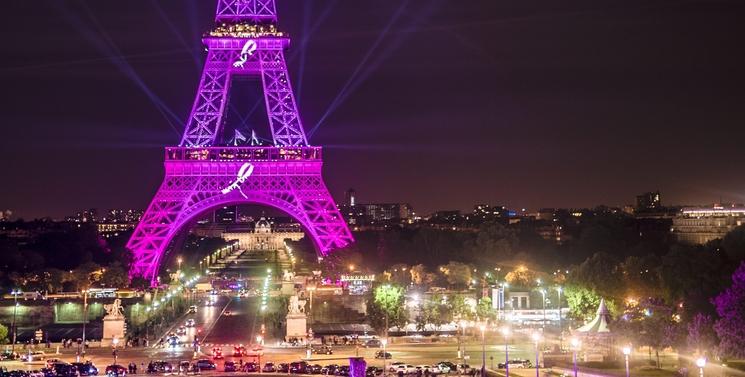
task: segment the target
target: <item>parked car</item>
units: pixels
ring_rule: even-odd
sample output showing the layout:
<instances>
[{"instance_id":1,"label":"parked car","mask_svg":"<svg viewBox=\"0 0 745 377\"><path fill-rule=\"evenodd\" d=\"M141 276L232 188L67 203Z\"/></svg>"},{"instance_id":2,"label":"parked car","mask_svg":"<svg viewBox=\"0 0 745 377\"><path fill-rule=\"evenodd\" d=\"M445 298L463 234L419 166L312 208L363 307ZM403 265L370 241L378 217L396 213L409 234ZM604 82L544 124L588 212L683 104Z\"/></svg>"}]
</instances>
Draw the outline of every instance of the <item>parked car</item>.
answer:
<instances>
[{"instance_id":1,"label":"parked car","mask_svg":"<svg viewBox=\"0 0 745 377\"><path fill-rule=\"evenodd\" d=\"M222 348L218 347L214 347L212 350L212 358L216 360L219 359L223 359L224 357L222 352Z\"/></svg>"},{"instance_id":2,"label":"parked car","mask_svg":"<svg viewBox=\"0 0 745 377\"><path fill-rule=\"evenodd\" d=\"M274 363L270 362L266 362L263 367L262 370L263 372L268 373L276 372L277 370L277 369Z\"/></svg>"},{"instance_id":3,"label":"parked car","mask_svg":"<svg viewBox=\"0 0 745 377\"><path fill-rule=\"evenodd\" d=\"M237 370L237 368L235 362L231 361L225 361L224 366L224 372L236 372Z\"/></svg>"},{"instance_id":4,"label":"parked car","mask_svg":"<svg viewBox=\"0 0 745 377\"><path fill-rule=\"evenodd\" d=\"M197 306L195 305L191 305L189 308L188 312L189 314L193 314L197 312Z\"/></svg>"},{"instance_id":5,"label":"parked car","mask_svg":"<svg viewBox=\"0 0 745 377\"><path fill-rule=\"evenodd\" d=\"M509 368L514 369L531 368L532 366L532 362L528 359L511 359L513 360L509 360ZM505 368L505 364L503 363L499 363L498 366L501 370Z\"/></svg>"},{"instance_id":6,"label":"parked car","mask_svg":"<svg viewBox=\"0 0 745 377\"><path fill-rule=\"evenodd\" d=\"M458 366L451 362L447 361L442 361L435 365L439 368L440 372L445 374L450 372L451 371L456 371Z\"/></svg>"},{"instance_id":7,"label":"parked car","mask_svg":"<svg viewBox=\"0 0 745 377\"><path fill-rule=\"evenodd\" d=\"M281 363L277 364L276 372L281 373L288 373L289 371L289 364L285 363Z\"/></svg>"},{"instance_id":8,"label":"parked car","mask_svg":"<svg viewBox=\"0 0 745 377\"><path fill-rule=\"evenodd\" d=\"M316 346L313 346L310 351L314 354L324 354L329 355L333 354L333 351L331 347L327 345L320 345Z\"/></svg>"},{"instance_id":9,"label":"parked car","mask_svg":"<svg viewBox=\"0 0 745 377\"><path fill-rule=\"evenodd\" d=\"M374 357L377 359L390 359L392 358L392 354L388 352L385 352L381 350L380 350L376 352Z\"/></svg>"},{"instance_id":10,"label":"parked car","mask_svg":"<svg viewBox=\"0 0 745 377\"><path fill-rule=\"evenodd\" d=\"M467 364L458 364L458 366L457 366L459 374L467 374L465 375L471 374L474 368Z\"/></svg>"},{"instance_id":11,"label":"parked car","mask_svg":"<svg viewBox=\"0 0 745 377\"><path fill-rule=\"evenodd\" d=\"M57 362L52 365L50 369L53 369L56 376L61 377L78 377L78 372L77 368L73 365L68 363L62 362Z\"/></svg>"},{"instance_id":12,"label":"parked car","mask_svg":"<svg viewBox=\"0 0 745 377\"><path fill-rule=\"evenodd\" d=\"M81 376L93 376L98 375L98 370L92 362L88 361L89 362L73 362L72 365L74 365L77 369Z\"/></svg>"},{"instance_id":13,"label":"parked car","mask_svg":"<svg viewBox=\"0 0 745 377\"><path fill-rule=\"evenodd\" d=\"M368 366L366 370L366 377L374 377L382 375L384 369L376 367L372 366Z\"/></svg>"},{"instance_id":14,"label":"parked car","mask_svg":"<svg viewBox=\"0 0 745 377\"><path fill-rule=\"evenodd\" d=\"M382 344L380 340L375 338L376 339L370 339L365 342L364 346L368 348L378 348L382 346Z\"/></svg>"},{"instance_id":15,"label":"parked car","mask_svg":"<svg viewBox=\"0 0 745 377\"><path fill-rule=\"evenodd\" d=\"M413 365L409 364L399 364L394 371L394 372L399 373L397 372L402 372L405 374L415 373L416 369Z\"/></svg>"},{"instance_id":16,"label":"parked car","mask_svg":"<svg viewBox=\"0 0 745 377\"><path fill-rule=\"evenodd\" d=\"M342 376L349 376L349 366L347 365L342 365L336 370L335 375Z\"/></svg>"},{"instance_id":17,"label":"parked car","mask_svg":"<svg viewBox=\"0 0 745 377\"><path fill-rule=\"evenodd\" d=\"M121 365L117 364L111 364L113 365L108 365L105 370L106 375L110 377L119 376L126 376L127 372L127 368Z\"/></svg>"},{"instance_id":18,"label":"parked car","mask_svg":"<svg viewBox=\"0 0 745 377\"><path fill-rule=\"evenodd\" d=\"M323 368L320 364L314 364L309 366L309 373L314 374L321 374L321 372Z\"/></svg>"},{"instance_id":19,"label":"parked car","mask_svg":"<svg viewBox=\"0 0 745 377\"><path fill-rule=\"evenodd\" d=\"M160 360L152 361L148 364L147 369L147 373L152 374L169 374L173 372L173 368L172 364L166 361Z\"/></svg>"},{"instance_id":20,"label":"parked car","mask_svg":"<svg viewBox=\"0 0 745 377\"><path fill-rule=\"evenodd\" d=\"M245 347L241 345L242 346L234 346L233 355L234 357L238 357L245 356L247 355Z\"/></svg>"},{"instance_id":21,"label":"parked car","mask_svg":"<svg viewBox=\"0 0 745 377\"><path fill-rule=\"evenodd\" d=\"M244 364L243 365L241 371L244 372L258 372L259 370L259 366L257 363L253 362L248 362Z\"/></svg>"},{"instance_id":22,"label":"parked car","mask_svg":"<svg viewBox=\"0 0 745 377\"><path fill-rule=\"evenodd\" d=\"M434 373L440 373L439 368L430 366L431 365L417 365L415 368L415 373L419 373L420 371L423 375L425 372Z\"/></svg>"},{"instance_id":23,"label":"parked car","mask_svg":"<svg viewBox=\"0 0 745 377\"><path fill-rule=\"evenodd\" d=\"M388 371L390 372L394 372L399 369L398 368L399 365L403 365L406 364L399 361L397 361L388 366Z\"/></svg>"},{"instance_id":24,"label":"parked car","mask_svg":"<svg viewBox=\"0 0 745 377\"><path fill-rule=\"evenodd\" d=\"M215 370L216 368L216 364L212 361L208 359L200 359L194 364L201 370Z\"/></svg>"},{"instance_id":25,"label":"parked car","mask_svg":"<svg viewBox=\"0 0 745 377\"><path fill-rule=\"evenodd\" d=\"M195 363L191 363L188 361L184 360L179 363L178 368L178 372L179 374L188 375L194 375L199 374L201 373L200 369Z\"/></svg>"},{"instance_id":26,"label":"parked car","mask_svg":"<svg viewBox=\"0 0 745 377\"><path fill-rule=\"evenodd\" d=\"M308 373L308 365L305 361L302 361L298 362L294 362L290 363L289 368L289 373L296 374L304 374Z\"/></svg>"},{"instance_id":27,"label":"parked car","mask_svg":"<svg viewBox=\"0 0 745 377\"><path fill-rule=\"evenodd\" d=\"M334 375L337 369L338 369L338 365L336 364L329 364L331 365L327 365L322 368L321 374L330 375Z\"/></svg>"}]
</instances>

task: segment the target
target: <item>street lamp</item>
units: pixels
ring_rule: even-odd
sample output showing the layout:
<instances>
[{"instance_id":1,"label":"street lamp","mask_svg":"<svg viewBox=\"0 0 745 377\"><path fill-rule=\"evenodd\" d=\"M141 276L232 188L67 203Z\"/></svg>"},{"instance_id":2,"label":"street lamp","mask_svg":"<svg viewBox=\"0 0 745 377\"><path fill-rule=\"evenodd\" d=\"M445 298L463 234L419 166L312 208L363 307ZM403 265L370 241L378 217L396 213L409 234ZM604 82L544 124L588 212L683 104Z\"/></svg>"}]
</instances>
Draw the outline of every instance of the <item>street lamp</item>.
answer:
<instances>
[{"instance_id":1,"label":"street lamp","mask_svg":"<svg viewBox=\"0 0 745 377\"><path fill-rule=\"evenodd\" d=\"M117 346L119 342L119 339L116 337L114 337L112 341L113 354L114 358L114 363L112 364L116 365L117 363Z\"/></svg>"},{"instance_id":2,"label":"street lamp","mask_svg":"<svg viewBox=\"0 0 745 377\"><path fill-rule=\"evenodd\" d=\"M485 336L486 326L482 324L480 327L482 338L482 362L481 375L482 377L486 377L486 373L485 368L486 364L485 363Z\"/></svg>"},{"instance_id":3,"label":"street lamp","mask_svg":"<svg viewBox=\"0 0 745 377\"><path fill-rule=\"evenodd\" d=\"M542 295L543 301L542 299L543 319L543 328L547 327L546 326L546 310L545 306L546 300L546 291L545 289L541 289L540 292Z\"/></svg>"},{"instance_id":4,"label":"street lamp","mask_svg":"<svg viewBox=\"0 0 745 377\"><path fill-rule=\"evenodd\" d=\"M626 377L629 377L630 374L629 369L629 356L631 353L631 347L630 345L628 346L623 347L622 351L625 357L625 361Z\"/></svg>"},{"instance_id":5,"label":"street lamp","mask_svg":"<svg viewBox=\"0 0 745 377\"><path fill-rule=\"evenodd\" d=\"M387 351L386 353L387 338L383 338L381 341L381 342L383 349L383 356L384 364L383 371L384 375L387 375L388 371L387 370Z\"/></svg>"},{"instance_id":6,"label":"street lamp","mask_svg":"<svg viewBox=\"0 0 745 377\"><path fill-rule=\"evenodd\" d=\"M84 300L84 306L83 310L84 314L82 330L82 351L78 352L83 356L84 356L86 351L85 347L86 337L86 325L88 318L88 310L87 303L88 291L86 290L82 290L82 292Z\"/></svg>"},{"instance_id":7,"label":"street lamp","mask_svg":"<svg viewBox=\"0 0 745 377\"><path fill-rule=\"evenodd\" d=\"M177 259L178 265L178 270L181 271L182 259L182 257L178 257Z\"/></svg>"},{"instance_id":8,"label":"street lamp","mask_svg":"<svg viewBox=\"0 0 745 377\"><path fill-rule=\"evenodd\" d=\"M562 305L561 299L561 295L563 290L562 286L558 286L557 288L558 296L558 309L559 327L560 335L559 340L560 344L560 349L562 348L563 342L563 336L562 315L561 305Z\"/></svg>"},{"instance_id":9,"label":"street lamp","mask_svg":"<svg viewBox=\"0 0 745 377\"><path fill-rule=\"evenodd\" d=\"M504 337L505 343L505 377L509 377L509 362L508 343L508 337L510 333L510 331L509 327L505 326L501 329L501 331Z\"/></svg>"},{"instance_id":10,"label":"street lamp","mask_svg":"<svg viewBox=\"0 0 745 377\"><path fill-rule=\"evenodd\" d=\"M700 357L696 360L696 364L699 368L699 376L702 377L704 376L704 368L706 365L707 360L706 359L705 357Z\"/></svg>"},{"instance_id":11,"label":"street lamp","mask_svg":"<svg viewBox=\"0 0 745 377\"><path fill-rule=\"evenodd\" d=\"M11 293L14 297L14 306L13 315L12 326L11 326L13 330L12 345L12 352L14 352L16 342L17 330L16 325L16 321L17 309L19 305L17 301L17 296L23 292L18 289L13 289Z\"/></svg>"},{"instance_id":12,"label":"street lamp","mask_svg":"<svg viewBox=\"0 0 745 377\"><path fill-rule=\"evenodd\" d=\"M579 339L576 338L572 338L571 341L570 340L573 350L573 361L574 373L574 377L578 377L577 360L577 354L579 347L580 343Z\"/></svg>"},{"instance_id":13,"label":"street lamp","mask_svg":"<svg viewBox=\"0 0 745 377\"><path fill-rule=\"evenodd\" d=\"M532 333L532 338L535 343L535 350L536 370L536 377L540 377L539 374L539 370L540 366L539 361L539 343L541 339L541 334L537 332Z\"/></svg>"}]
</instances>

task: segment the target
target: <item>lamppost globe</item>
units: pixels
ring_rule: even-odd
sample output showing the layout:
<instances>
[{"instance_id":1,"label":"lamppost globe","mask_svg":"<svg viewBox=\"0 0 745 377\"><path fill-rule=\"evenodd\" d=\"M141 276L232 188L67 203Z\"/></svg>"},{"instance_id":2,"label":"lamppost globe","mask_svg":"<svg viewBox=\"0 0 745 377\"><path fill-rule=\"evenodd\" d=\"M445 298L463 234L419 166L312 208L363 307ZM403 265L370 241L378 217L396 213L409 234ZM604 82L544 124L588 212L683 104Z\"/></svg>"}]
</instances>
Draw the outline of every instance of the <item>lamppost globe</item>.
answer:
<instances>
[{"instance_id":1,"label":"lamppost globe","mask_svg":"<svg viewBox=\"0 0 745 377\"><path fill-rule=\"evenodd\" d=\"M631 351L631 347L629 346L624 346L622 350L623 354L627 356L630 355Z\"/></svg>"},{"instance_id":2,"label":"lamppost globe","mask_svg":"<svg viewBox=\"0 0 745 377\"><path fill-rule=\"evenodd\" d=\"M481 332L484 333L486 329L486 326L485 325L481 325L480 328Z\"/></svg>"},{"instance_id":3,"label":"lamppost globe","mask_svg":"<svg viewBox=\"0 0 745 377\"><path fill-rule=\"evenodd\" d=\"M540 341L541 337L540 333L536 332L533 332L531 336L532 340L537 343Z\"/></svg>"},{"instance_id":4,"label":"lamppost globe","mask_svg":"<svg viewBox=\"0 0 745 377\"><path fill-rule=\"evenodd\" d=\"M501 328L501 332L505 337L510 335L510 331L509 327L505 326Z\"/></svg>"},{"instance_id":5,"label":"lamppost globe","mask_svg":"<svg viewBox=\"0 0 745 377\"><path fill-rule=\"evenodd\" d=\"M572 347L576 348L578 347L580 343L579 339L575 338L572 338L570 341Z\"/></svg>"},{"instance_id":6,"label":"lamppost globe","mask_svg":"<svg viewBox=\"0 0 745 377\"><path fill-rule=\"evenodd\" d=\"M701 357L696 360L696 365L700 368L704 368L706 364L707 360L705 358Z\"/></svg>"}]
</instances>

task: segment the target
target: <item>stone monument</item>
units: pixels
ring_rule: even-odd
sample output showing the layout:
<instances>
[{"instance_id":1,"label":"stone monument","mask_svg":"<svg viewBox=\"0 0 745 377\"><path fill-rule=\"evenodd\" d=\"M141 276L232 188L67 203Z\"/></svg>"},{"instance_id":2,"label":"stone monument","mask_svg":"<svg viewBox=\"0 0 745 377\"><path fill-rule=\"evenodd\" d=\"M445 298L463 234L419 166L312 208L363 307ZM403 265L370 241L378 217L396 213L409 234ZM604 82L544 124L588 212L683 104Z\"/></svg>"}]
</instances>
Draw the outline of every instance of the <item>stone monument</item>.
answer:
<instances>
[{"instance_id":1,"label":"stone monument","mask_svg":"<svg viewBox=\"0 0 745 377\"><path fill-rule=\"evenodd\" d=\"M103 336L101 340L101 346L104 347L112 346L114 338L115 339L123 340L125 335L125 318L122 311L122 308L120 299L115 299L113 303L104 305L107 314L103 317Z\"/></svg>"},{"instance_id":2,"label":"stone monument","mask_svg":"<svg viewBox=\"0 0 745 377\"><path fill-rule=\"evenodd\" d=\"M295 340L305 340L307 337L307 316L305 312L305 300L299 300L298 295L291 295L288 306L288 313L286 317L286 335L285 340L289 342Z\"/></svg>"}]
</instances>

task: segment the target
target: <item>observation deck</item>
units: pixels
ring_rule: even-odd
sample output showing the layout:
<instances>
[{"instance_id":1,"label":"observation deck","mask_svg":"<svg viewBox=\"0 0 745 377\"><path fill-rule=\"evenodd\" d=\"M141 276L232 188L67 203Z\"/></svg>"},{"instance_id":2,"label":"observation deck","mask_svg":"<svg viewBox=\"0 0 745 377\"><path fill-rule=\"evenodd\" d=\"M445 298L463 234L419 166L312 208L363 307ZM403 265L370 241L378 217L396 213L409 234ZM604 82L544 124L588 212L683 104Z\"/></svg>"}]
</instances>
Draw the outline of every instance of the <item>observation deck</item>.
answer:
<instances>
[{"instance_id":1,"label":"observation deck","mask_svg":"<svg viewBox=\"0 0 745 377\"><path fill-rule=\"evenodd\" d=\"M228 162L289 162L293 161L302 162L322 162L322 147L305 146L300 147L241 146L237 147L219 146L217 147L166 147L165 154L165 158L166 162L172 161L197 162L219 161Z\"/></svg>"}]
</instances>

